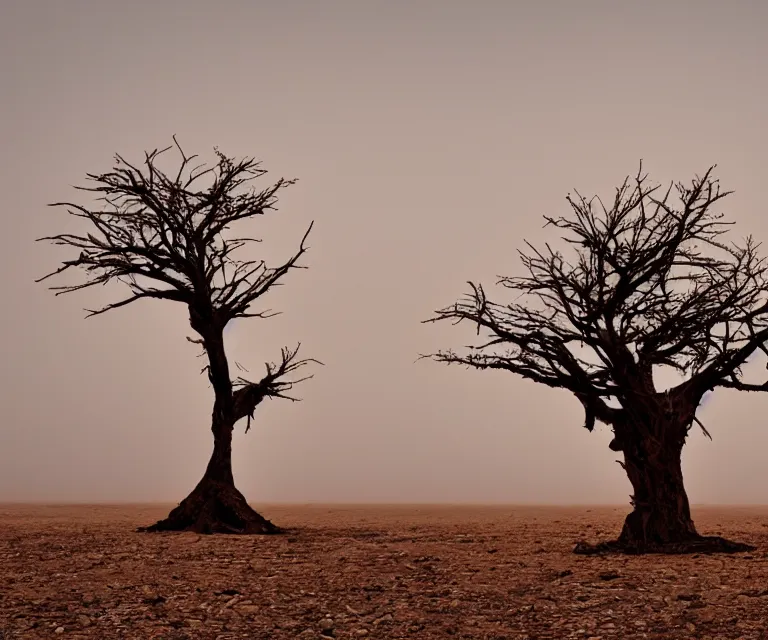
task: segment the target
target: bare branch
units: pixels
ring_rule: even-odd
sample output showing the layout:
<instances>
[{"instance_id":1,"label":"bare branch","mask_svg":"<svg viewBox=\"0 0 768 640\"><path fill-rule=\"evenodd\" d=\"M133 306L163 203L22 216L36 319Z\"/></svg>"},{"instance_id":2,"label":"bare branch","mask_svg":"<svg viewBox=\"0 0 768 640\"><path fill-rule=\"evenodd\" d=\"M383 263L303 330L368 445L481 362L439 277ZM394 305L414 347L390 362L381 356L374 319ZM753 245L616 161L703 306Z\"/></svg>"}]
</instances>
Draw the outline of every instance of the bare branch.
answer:
<instances>
[{"instance_id":1,"label":"bare branch","mask_svg":"<svg viewBox=\"0 0 768 640\"><path fill-rule=\"evenodd\" d=\"M281 360L280 364L266 363L266 375L257 383L241 377L233 383L237 389L234 394L234 422L244 417L248 418L246 433L250 430L250 425L256 406L266 398L281 398L296 402L300 400L287 394L296 385L313 377L312 375L289 379L293 374L310 364L323 365L319 361L311 358L299 359L298 354L300 346L300 342L295 349L290 349L286 347L281 350Z\"/></svg>"},{"instance_id":2,"label":"bare branch","mask_svg":"<svg viewBox=\"0 0 768 640\"><path fill-rule=\"evenodd\" d=\"M216 150L218 162L215 166L191 165L196 156L187 156L174 135L172 147L145 153L144 167L132 164L118 154L112 171L101 174L87 174L92 185L76 189L97 195L101 207L88 207L78 203L58 202L50 206L65 208L69 214L86 222L91 229L83 233L65 233L39 239L77 250L79 255L37 281L42 281L74 268L83 270L86 281L51 288L60 293L69 293L115 280L129 282L133 296L89 314L96 315L144 298L166 299L211 308L211 314L221 327L235 317L271 317L269 312L249 313L249 306L273 287L292 268L302 268L296 263L306 251L307 231L296 254L278 267L270 268L261 260L245 260L235 257L238 250L259 240L251 238L230 238L227 233L232 223L256 217L276 208L279 192L297 181L281 179L263 190L252 189L250 182L267 174L254 159L233 160ZM170 176L157 165L161 156L173 147L181 157L177 172ZM207 187L194 187L203 177L209 179ZM165 289L149 286L148 282L164 284Z\"/></svg>"},{"instance_id":3,"label":"bare branch","mask_svg":"<svg viewBox=\"0 0 768 640\"><path fill-rule=\"evenodd\" d=\"M712 436L711 435L702 422L696 417L695 418L694 416L693 421L698 424L700 428L706 437L712 440Z\"/></svg>"},{"instance_id":4,"label":"bare branch","mask_svg":"<svg viewBox=\"0 0 768 640\"><path fill-rule=\"evenodd\" d=\"M649 183L641 165L636 177L625 179L608 207L597 197L587 199L577 192L567 197L572 213L571 217L545 217L547 224L561 231L567 254L548 245L519 253L526 275L500 278L498 283L514 295L511 303L489 301L481 284L470 283L470 294L453 305L437 311L429 321L449 320L454 324L469 320L486 339L460 355L450 351L431 355L435 360L482 369L504 369L547 386L568 389L580 399L587 414L586 427L591 429L596 419L614 425L627 411L636 412L638 400L656 395L653 368L662 364L676 369L685 380L680 389L698 397L715 386L764 391L764 386L741 383L740 366L768 340L768 264L758 253L760 245L749 236L739 245L723 238L731 225L716 208L728 194L712 176L714 167L688 184L672 184L664 191ZM622 407L614 410L606 403L612 398Z\"/></svg>"}]
</instances>

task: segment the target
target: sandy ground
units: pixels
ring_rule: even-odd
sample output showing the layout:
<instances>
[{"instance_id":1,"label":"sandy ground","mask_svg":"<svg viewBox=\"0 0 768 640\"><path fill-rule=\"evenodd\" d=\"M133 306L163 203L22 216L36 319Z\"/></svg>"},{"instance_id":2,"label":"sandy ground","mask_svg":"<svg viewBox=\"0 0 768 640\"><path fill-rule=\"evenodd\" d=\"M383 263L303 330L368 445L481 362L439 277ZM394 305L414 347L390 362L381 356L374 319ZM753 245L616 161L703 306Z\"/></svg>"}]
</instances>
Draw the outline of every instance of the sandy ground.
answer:
<instances>
[{"instance_id":1,"label":"sandy ground","mask_svg":"<svg viewBox=\"0 0 768 640\"><path fill-rule=\"evenodd\" d=\"M278 524L292 529L287 535L272 537L201 536L194 534L141 534L133 529L167 514L169 506L40 506L0 505L0 638L274 639L281 638L336 638L617 639L648 638L768 639L768 507L696 508L693 513L699 530L757 544L757 552L728 556L584 557L570 553L577 539L602 540L616 535L628 507L493 507L267 506L261 512Z\"/></svg>"}]
</instances>

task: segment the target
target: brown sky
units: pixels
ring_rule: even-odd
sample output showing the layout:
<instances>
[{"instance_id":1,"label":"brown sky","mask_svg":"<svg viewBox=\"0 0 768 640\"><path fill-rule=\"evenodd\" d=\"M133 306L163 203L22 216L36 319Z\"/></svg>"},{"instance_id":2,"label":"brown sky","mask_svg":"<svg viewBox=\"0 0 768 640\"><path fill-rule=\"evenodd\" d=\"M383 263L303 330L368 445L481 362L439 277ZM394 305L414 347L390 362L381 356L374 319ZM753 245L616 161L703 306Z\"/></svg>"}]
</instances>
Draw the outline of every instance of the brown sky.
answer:
<instances>
[{"instance_id":1,"label":"brown sky","mask_svg":"<svg viewBox=\"0 0 768 640\"><path fill-rule=\"evenodd\" d=\"M297 176L301 180L282 200L281 213L264 224L265 256L278 258L294 246L308 221L316 220L306 272L295 272L266 303L285 312L277 319L240 323L229 334L232 357L255 372L295 340L328 365L301 389L302 404L273 403L259 410L257 428L235 437L236 482L252 501L339 501L626 502L631 487L608 447L608 428L589 435L578 403L566 393L535 386L509 374L472 372L414 360L418 353L471 342L472 329L418 324L464 291L464 281L518 271L515 251L525 239L542 240L541 214L565 212L568 190L607 194L643 158L652 178L686 180L715 162L725 187L737 190L726 203L741 233L768 240L765 201L768 2L754 1L464 1L446 0L265 2L5 0L0 4L1 168L2 201L0 351L0 500L103 501L180 500L200 477L210 452L210 396L181 306L152 301L86 321L82 309L120 296L119 286L56 299L34 281L66 254L32 239L68 228L62 212L45 208L50 201L76 197L70 186L109 166L115 151L136 159L144 148L167 145L175 132L186 149L211 159L214 144L229 154L259 156L272 176ZM683 455L691 502L767 503L768 398L719 391L700 414L715 442L694 431Z\"/></svg>"}]
</instances>

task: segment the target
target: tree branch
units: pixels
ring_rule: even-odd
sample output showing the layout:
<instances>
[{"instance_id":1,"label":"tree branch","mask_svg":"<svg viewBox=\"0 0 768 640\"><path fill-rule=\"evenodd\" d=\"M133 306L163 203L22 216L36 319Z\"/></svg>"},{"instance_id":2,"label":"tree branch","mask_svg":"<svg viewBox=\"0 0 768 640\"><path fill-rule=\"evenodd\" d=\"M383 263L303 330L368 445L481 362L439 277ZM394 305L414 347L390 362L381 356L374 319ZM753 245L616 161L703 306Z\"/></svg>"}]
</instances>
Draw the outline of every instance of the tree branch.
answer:
<instances>
[{"instance_id":1,"label":"tree branch","mask_svg":"<svg viewBox=\"0 0 768 640\"><path fill-rule=\"evenodd\" d=\"M195 156L187 156L174 136L172 147L145 153L143 167L132 164L117 154L113 170L102 174L87 174L91 185L76 189L98 195L101 208L91 208L71 202L57 202L50 206L65 208L69 214L86 222L91 230L85 233L65 233L38 239L77 250L79 255L37 281L41 282L76 267L85 272L86 281L52 288L59 293L69 293L115 280L129 284L133 295L89 314L96 315L144 298L167 299L197 307L199 316L215 317L222 326L234 317L269 317L268 313L249 313L248 308L257 299L268 292L291 268L301 268L296 263L306 251L307 230L296 254L278 268L267 268L263 260L239 260L235 254L247 244L258 241L251 238L227 238L228 229L235 222L256 217L276 208L279 191L297 181L282 179L262 190L251 189L250 182L267 174L254 159L232 160L217 150L218 163L213 167L191 166ZM174 147L181 157L178 170L169 176L158 165L161 156ZM203 178L210 179L207 187L197 186ZM166 285L167 289L158 289L153 283Z\"/></svg>"},{"instance_id":2,"label":"tree branch","mask_svg":"<svg viewBox=\"0 0 768 640\"><path fill-rule=\"evenodd\" d=\"M545 217L547 225L560 229L568 254L546 245L519 253L526 275L499 278L498 284L513 293L512 303L489 301L481 284L470 283L471 293L452 306L437 311L429 321L449 320L456 325L467 319L485 334L486 342L469 347L463 355L448 351L431 355L435 360L482 369L504 369L547 386L571 390L585 406L587 429L597 420L610 424L626 418L620 410L609 407L605 400L614 397L625 411L657 393L653 378L654 366L670 366L687 378L685 389L695 396L716 385L752 390L763 387L739 382L741 364L768 339L768 263L758 255L759 244L749 237L739 246L722 238L732 224L714 209L730 192L721 190L711 168L688 185L672 184L663 192L649 182L641 167L634 178L626 178L608 207L596 196L588 200L577 192L567 197L572 213L571 217Z\"/></svg>"},{"instance_id":3,"label":"tree branch","mask_svg":"<svg viewBox=\"0 0 768 640\"><path fill-rule=\"evenodd\" d=\"M246 433L250 430L250 425L256 407L266 398L283 398L294 402L300 400L287 394L294 386L313 377L313 375L290 379L285 379L310 364L323 365L319 361L311 358L299 359L298 354L300 346L300 342L295 349L290 349L286 347L281 350L281 360L280 364L266 363L266 374L258 383L240 377L232 383L237 389L234 393L234 417L236 422L244 417L248 418Z\"/></svg>"}]
</instances>

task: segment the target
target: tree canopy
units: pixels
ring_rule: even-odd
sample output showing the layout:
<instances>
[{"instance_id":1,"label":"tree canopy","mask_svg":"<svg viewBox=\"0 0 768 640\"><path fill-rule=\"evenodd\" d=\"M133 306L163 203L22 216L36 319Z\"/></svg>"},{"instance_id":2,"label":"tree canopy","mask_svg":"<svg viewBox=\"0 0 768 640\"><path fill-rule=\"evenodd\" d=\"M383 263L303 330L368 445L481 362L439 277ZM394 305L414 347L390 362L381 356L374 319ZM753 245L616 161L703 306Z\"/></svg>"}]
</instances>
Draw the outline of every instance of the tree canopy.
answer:
<instances>
[{"instance_id":1,"label":"tree canopy","mask_svg":"<svg viewBox=\"0 0 768 640\"><path fill-rule=\"evenodd\" d=\"M759 244L748 236L740 244L724 238L731 224L716 208L731 193L723 190L713 175L714 166L688 184L672 184L665 190L650 183L641 166L635 178L627 178L616 191L614 200L607 205L598 197L586 198L577 192L567 197L573 215L566 217L545 216L546 224L561 230L564 250L527 244L528 252L520 252L526 275L500 278L498 283L511 294L512 302L491 301L482 285L470 282L470 293L457 303L440 310L431 320L471 321L488 339L460 353L449 350L432 355L436 360L483 369L504 369L551 387L568 389L578 397L586 411L586 427L591 430L596 419L610 423L616 409L611 399L626 407L629 393L639 388L654 392L653 367L664 364L675 369L699 396L716 387L768 391L768 382L754 385L743 380L741 366L768 339L768 292L765 259L758 255Z\"/></svg>"}]
</instances>

